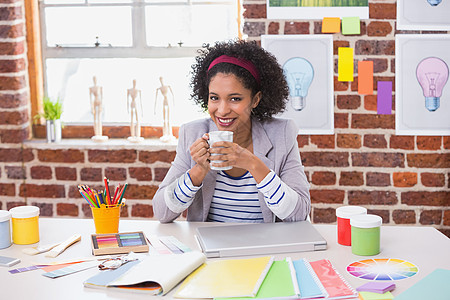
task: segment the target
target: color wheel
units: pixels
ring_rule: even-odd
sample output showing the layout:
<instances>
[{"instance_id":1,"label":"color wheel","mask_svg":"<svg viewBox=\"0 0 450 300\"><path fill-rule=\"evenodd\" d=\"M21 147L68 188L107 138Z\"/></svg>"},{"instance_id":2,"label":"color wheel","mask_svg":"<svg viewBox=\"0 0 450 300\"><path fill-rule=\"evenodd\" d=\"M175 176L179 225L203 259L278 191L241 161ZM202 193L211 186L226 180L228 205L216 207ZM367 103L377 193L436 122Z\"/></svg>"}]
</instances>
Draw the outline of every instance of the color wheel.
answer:
<instances>
[{"instance_id":1,"label":"color wheel","mask_svg":"<svg viewBox=\"0 0 450 300\"><path fill-rule=\"evenodd\" d=\"M414 276L418 271L418 267L412 263L401 259L388 258L386 259L367 259L351 263L347 267L347 271L352 275L358 278L370 280L398 280L408 278Z\"/></svg>"}]
</instances>

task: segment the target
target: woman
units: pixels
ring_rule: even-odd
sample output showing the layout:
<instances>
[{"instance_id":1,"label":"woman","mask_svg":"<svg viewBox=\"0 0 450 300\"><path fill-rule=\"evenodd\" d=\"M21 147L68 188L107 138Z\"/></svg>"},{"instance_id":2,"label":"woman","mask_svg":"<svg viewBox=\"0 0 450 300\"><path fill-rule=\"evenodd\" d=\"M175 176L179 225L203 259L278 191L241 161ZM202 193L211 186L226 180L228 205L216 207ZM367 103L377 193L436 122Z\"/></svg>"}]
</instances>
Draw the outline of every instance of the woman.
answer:
<instances>
[{"instance_id":1,"label":"woman","mask_svg":"<svg viewBox=\"0 0 450 300\"><path fill-rule=\"evenodd\" d=\"M284 110L289 91L282 71L274 56L252 42L239 41L217 43L213 46L205 45L192 68L192 99L210 114L210 118L195 121L182 125L179 132L179 140L175 160L153 199L154 214L162 222L171 222L187 209L187 221L250 222L273 222L277 219L284 221L294 221L305 220L310 211L309 186L301 162L297 142L297 129L293 121L275 118L272 116ZM218 130L233 131L233 142L218 142L208 147L208 132ZM211 166L222 167L232 166L232 170L222 171L211 170ZM214 159L224 161L220 163L209 160L211 154L215 154Z\"/></svg>"}]
</instances>

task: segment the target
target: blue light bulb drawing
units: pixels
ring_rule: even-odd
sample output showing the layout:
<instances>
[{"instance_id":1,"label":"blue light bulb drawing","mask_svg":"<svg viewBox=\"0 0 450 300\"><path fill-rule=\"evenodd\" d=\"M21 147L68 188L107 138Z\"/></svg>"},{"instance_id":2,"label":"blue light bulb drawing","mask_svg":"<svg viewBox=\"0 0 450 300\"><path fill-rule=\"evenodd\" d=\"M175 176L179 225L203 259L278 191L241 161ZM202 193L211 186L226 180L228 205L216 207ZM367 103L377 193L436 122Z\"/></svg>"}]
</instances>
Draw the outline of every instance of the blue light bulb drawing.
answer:
<instances>
[{"instance_id":1,"label":"blue light bulb drawing","mask_svg":"<svg viewBox=\"0 0 450 300\"><path fill-rule=\"evenodd\" d=\"M435 6L439 5L442 1L443 0L427 0L427 1L431 6Z\"/></svg>"},{"instance_id":2,"label":"blue light bulb drawing","mask_svg":"<svg viewBox=\"0 0 450 300\"><path fill-rule=\"evenodd\" d=\"M306 105L306 97L310 86L314 77L314 69L311 63L307 60L303 58L299 57L293 57L286 61L283 66L283 70L289 87L289 100L293 109L297 111L300 111L304 109Z\"/></svg>"}]
</instances>

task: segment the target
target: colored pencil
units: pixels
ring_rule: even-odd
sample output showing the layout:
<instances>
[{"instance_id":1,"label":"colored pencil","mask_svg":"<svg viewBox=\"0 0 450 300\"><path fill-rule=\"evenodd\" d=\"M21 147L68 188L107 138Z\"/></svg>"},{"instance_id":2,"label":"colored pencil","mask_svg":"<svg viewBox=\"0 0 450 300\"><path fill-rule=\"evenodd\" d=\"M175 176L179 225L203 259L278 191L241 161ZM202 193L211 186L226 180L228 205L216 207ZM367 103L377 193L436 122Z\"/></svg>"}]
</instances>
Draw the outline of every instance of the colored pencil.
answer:
<instances>
[{"instance_id":1,"label":"colored pencil","mask_svg":"<svg viewBox=\"0 0 450 300\"><path fill-rule=\"evenodd\" d=\"M128 183L124 183L126 184L124 185L123 190L118 201L118 204L121 204L122 202L123 197L125 193L126 189L128 185Z\"/></svg>"},{"instance_id":2,"label":"colored pencil","mask_svg":"<svg viewBox=\"0 0 450 300\"><path fill-rule=\"evenodd\" d=\"M86 192L82 191L80 191L81 194L89 204L90 206L95 207L97 206L94 203L89 197Z\"/></svg>"},{"instance_id":3,"label":"colored pencil","mask_svg":"<svg viewBox=\"0 0 450 300\"><path fill-rule=\"evenodd\" d=\"M111 205L111 198L108 184L109 180L105 177L104 178L105 187L106 193L106 200L108 205Z\"/></svg>"},{"instance_id":4,"label":"colored pencil","mask_svg":"<svg viewBox=\"0 0 450 300\"><path fill-rule=\"evenodd\" d=\"M118 201L116 200L119 200L115 197L117 197L120 185L120 183L117 187L116 185L114 196L113 199L112 203L113 202L112 204L116 204Z\"/></svg>"}]
</instances>

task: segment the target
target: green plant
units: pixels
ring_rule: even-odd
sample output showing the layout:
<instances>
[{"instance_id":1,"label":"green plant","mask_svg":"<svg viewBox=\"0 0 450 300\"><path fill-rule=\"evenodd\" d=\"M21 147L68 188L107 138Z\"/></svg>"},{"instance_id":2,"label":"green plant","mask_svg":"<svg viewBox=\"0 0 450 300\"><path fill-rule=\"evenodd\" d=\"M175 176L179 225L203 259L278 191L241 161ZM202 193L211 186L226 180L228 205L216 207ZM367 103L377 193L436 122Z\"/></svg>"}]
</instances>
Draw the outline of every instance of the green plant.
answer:
<instances>
[{"instance_id":1,"label":"green plant","mask_svg":"<svg viewBox=\"0 0 450 300\"><path fill-rule=\"evenodd\" d=\"M46 119L47 120L56 120L60 119L62 114L63 110L62 100L58 97L55 103L49 97L45 96L44 95L43 102L43 108L44 112L43 113L39 113L33 118L37 119L42 117Z\"/></svg>"}]
</instances>

